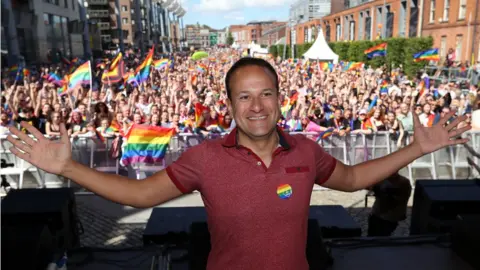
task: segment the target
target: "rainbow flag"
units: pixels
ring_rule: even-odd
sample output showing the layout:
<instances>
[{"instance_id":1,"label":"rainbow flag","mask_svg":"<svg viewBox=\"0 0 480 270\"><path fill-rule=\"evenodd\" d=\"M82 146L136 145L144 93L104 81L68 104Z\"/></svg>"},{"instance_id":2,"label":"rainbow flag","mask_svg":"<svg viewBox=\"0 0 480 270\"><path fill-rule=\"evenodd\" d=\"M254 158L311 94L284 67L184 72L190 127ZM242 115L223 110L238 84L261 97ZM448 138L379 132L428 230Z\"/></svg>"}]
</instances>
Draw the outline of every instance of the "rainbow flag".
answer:
<instances>
[{"instance_id":1,"label":"rainbow flag","mask_svg":"<svg viewBox=\"0 0 480 270\"><path fill-rule=\"evenodd\" d=\"M388 85L387 81L384 80L381 86L380 90L380 94L388 94Z\"/></svg>"},{"instance_id":2,"label":"rainbow flag","mask_svg":"<svg viewBox=\"0 0 480 270\"><path fill-rule=\"evenodd\" d=\"M413 57L414 58L414 62L427 61L439 61L440 59L439 53L438 52L438 48L434 48L432 49L426 50L415 54Z\"/></svg>"},{"instance_id":3,"label":"rainbow flag","mask_svg":"<svg viewBox=\"0 0 480 270\"><path fill-rule=\"evenodd\" d=\"M153 65L156 70L160 70L167 66L169 62L169 60L167 59L160 59L162 60L157 60L153 61Z\"/></svg>"},{"instance_id":4,"label":"rainbow flag","mask_svg":"<svg viewBox=\"0 0 480 270\"><path fill-rule=\"evenodd\" d=\"M19 69L18 65L14 65L8 69L8 72L10 76L17 76L17 74L19 70Z\"/></svg>"},{"instance_id":5,"label":"rainbow flag","mask_svg":"<svg viewBox=\"0 0 480 270\"><path fill-rule=\"evenodd\" d=\"M370 104L368 110L369 113L372 112L372 111L375 107L378 99L378 95L377 97L376 95Z\"/></svg>"},{"instance_id":6,"label":"rainbow flag","mask_svg":"<svg viewBox=\"0 0 480 270\"><path fill-rule=\"evenodd\" d=\"M150 72L150 67L153 61L153 59L154 47L152 47L149 52L147 56L141 65L137 67L136 72L136 78L138 83L141 83L147 80L149 76Z\"/></svg>"},{"instance_id":7,"label":"rainbow flag","mask_svg":"<svg viewBox=\"0 0 480 270\"><path fill-rule=\"evenodd\" d=\"M387 43L382 43L378 45L370 48L364 51L364 54L370 59L379 56L386 56L387 50Z\"/></svg>"},{"instance_id":8,"label":"rainbow flag","mask_svg":"<svg viewBox=\"0 0 480 270\"><path fill-rule=\"evenodd\" d=\"M363 130L367 130L369 129L373 130L373 125L370 120L371 119L364 119L366 120L362 121L361 125L361 129Z\"/></svg>"},{"instance_id":9,"label":"rainbow flag","mask_svg":"<svg viewBox=\"0 0 480 270\"><path fill-rule=\"evenodd\" d=\"M350 71L363 68L364 64L363 62L349 62L347 66L346 67L346 71Z\"/></svg>"},{"instance_id":10,"label":"rainbow flag","mask_svg":"<svg viewBox=\"0 0 480 270\"><path fill-rule=\"evenodd\" d=\"M208 70L207 66L202 63L198 63L196 67L196 70L199 72L204 73Z\"/></svg>"},{"instance_id":11,"label":"rainbow flag","mask_svg":"<svg viewBox=\"0 0 480 270\"><path fill-rule=\"evenodd\" d=\"M200 126L204 119L203 118L203 112L208 109L208 108L202 105L202 104L198 102L194 104L195 116L195 122L198 128L198 126Z\"/></svg>"},{"instance_id":12,"label":"rainbow flag","mask_svg":"<svg viewBox=\"0 0 480 270\"><path fill-rule=\"evenodd\" d=\"M320 133L320 134L317 139L317 142L319 142L319 141L327 138L333 134L334 128L328 128L328 129Z\"/></svg>"},{"instance_id":13,"label":"rainbow flag","mask_svg":"<svg viewBox=\"0 0 480 270\"><path fill-rule=\"evenodd\" d=\"M326 71L329 67L329 63L325 62L319 62L318 65L318 69L321 71Z\"/></svg>"},{"instance_id":14,"label":"rainbow flag","mask_svg":"<svg viewBox=\"0 0 480 270\"><path fill-rule=\"evenodd\" d=\"M92 74L90 66L90 61L88 61L78 67L73 73L69 75L68 89L66 90L68 91L79 86L83 84L91 84L92 78Z\"/></svg>"},{"instance_id":15,"label":"rainbow flag","mask_svg":"<svg viewBox=\"0 0 480 270\"><path fill-rule=\"evenodd\" d=\"M126 135L127 144L125 146L121 160L124 166L137 163L149 163L151 164L161 162L165 156L167 148L176 129L172 128L168 128L153 126L140 125L134 124L130 129Z\"/></svg>"}]
</instances>

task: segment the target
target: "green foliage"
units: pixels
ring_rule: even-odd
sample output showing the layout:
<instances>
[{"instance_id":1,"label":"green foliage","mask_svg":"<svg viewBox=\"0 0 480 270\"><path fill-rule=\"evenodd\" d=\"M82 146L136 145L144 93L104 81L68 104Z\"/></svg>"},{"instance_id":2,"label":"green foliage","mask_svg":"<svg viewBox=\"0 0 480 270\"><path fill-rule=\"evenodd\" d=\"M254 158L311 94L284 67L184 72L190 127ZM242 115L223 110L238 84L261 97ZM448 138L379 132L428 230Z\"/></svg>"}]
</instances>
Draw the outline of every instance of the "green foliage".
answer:
<instances>
[{"instance_id":1,"label":"green foliage","mask_svg":"<svg viewBox=\"0 0 480 270\"><path fill-rule=\"evenodd\" d=\"M421 37L419 38L391 38L386 40L364 41L343 42L345 41L327 43L335 53L339 55L339 60L348 61L364 62L369 66L375 68L385 66L389 69L402 66L405 73L409 76L415 76L418 71L424 67L426 63L424 62L417 63L413 62L413 56L414 54L433 47L433 37ZM387 41L387 57L376 57L372 59L368 59L363 51Z\"/></svg>"},{"instance_id":2,"label":"green foliage","mask_svg":"<svg viewBox=\"0 0 480 270\"><path fill-rule=\"evenodd\" d=\"M234 39L231 32L228 32L226 40L226 43L231 46L234 42Z\"/></svg>"},{"instance_id":3,"label":"green foliage","mask_svg":"<svg viewBox=\"0 0 480 270\"><path fill-rule=\"evenodd\" d=\"M408 76L415 76L417 72L425 66L425 62L416 63L412 61L414 54L433 47L433 37L421 37L419 38L392 38L385 40L379 40L371 41L367 40L361 41L343 42L329 42L328 44L333 51L339 55L339 60L348 61L363 62L374 68L386 66L388 70L401 66ZM368 59L363 51L384 42L388 44L386 57L376 57L372 59ZM295 57L300 58L312 45L313 43L295 44ZM283 59L283 53L284 45L274 45L269 48L269 52L276 57L280 55ZM286 58L291 58L291 44L286 46Z\"/></svg>"},{"instance_id":4,"label":"green foliage","mask_svg":"<svg viewBox=\"0 0 480 270\"><path fill-rule=\"evenodd\" d=\"M269 49L269 53L272 54L272 55L275 59L279 54L278 53L277 47L278 48L275 44L274 46L270 46Z\"/></svg>"}]
</instances>

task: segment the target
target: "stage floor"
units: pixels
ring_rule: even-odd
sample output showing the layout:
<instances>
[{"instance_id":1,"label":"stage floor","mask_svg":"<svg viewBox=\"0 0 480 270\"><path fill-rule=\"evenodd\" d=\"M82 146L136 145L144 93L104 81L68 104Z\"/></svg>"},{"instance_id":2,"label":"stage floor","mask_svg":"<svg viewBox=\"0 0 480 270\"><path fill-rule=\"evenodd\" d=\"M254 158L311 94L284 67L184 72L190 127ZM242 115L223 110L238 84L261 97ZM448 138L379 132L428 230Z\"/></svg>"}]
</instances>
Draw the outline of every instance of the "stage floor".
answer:
<instances>
[{"instance_id":1,"label":"stage floor","mask_svg":"<svg viewBox=\"0 0 480 270\"><path fill-rule=\"evenodd\" d=\"M446 243L434 244L423 244L399 245L393 246L389 245L369 247L359 246L355 248L339 247L332 247L332 253L334 260L334 264L328 269L333 270L406 270L425 270L429 269L436 270L474 270L470 266L459 257L450 249ZM153 259L157 251L146 248L145 249L116 251L94 250L86 249L82 251L78 251L70 255L68 267L69 270L81 270L85 269L94 270L145 269L169 269L167 268L151 268ZM171 265L171 270L188 270L188 262L176 263ZM181 253L172 255L175 257L181 255Z\"/></svg>"}]
</instances>

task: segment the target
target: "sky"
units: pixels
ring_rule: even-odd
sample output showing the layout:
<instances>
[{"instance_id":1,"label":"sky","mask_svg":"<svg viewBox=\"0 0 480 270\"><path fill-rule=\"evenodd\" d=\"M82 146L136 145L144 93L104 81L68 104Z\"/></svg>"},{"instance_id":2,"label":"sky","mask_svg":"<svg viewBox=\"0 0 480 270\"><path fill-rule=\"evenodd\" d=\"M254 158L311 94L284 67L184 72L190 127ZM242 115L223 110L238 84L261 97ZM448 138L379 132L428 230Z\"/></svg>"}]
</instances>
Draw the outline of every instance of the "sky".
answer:
<instances>
[{"instance_id":1,"label":"sky","mask_svg":"<svg viewBox=\"0 0 480 270\"><path fill-rule=\"evenodd\" d=\"M184 25L198 23L207 25L215 29L220 29L230 25L239 24L245 24L251 21L258 20L270 20L285 21L288 19L289 7L293 0L181 0L182 6L187 11L184 17Z\"/></svg>"}]
</instances>

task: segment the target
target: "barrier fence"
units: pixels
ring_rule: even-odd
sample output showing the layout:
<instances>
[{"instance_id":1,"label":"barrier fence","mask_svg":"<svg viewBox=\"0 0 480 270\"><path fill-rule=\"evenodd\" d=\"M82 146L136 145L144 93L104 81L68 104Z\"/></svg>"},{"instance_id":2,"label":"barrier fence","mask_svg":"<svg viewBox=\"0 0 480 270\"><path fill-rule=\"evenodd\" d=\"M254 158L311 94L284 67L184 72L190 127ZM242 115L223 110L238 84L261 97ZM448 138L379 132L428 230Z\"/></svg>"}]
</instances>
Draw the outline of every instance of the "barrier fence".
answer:
<instances>
[{"instance_id":1,"label":"barrier fence","mask_svg":"<svg viewBox=\"0 0 480 270\"><path fill-rule=\"evenodd\" d=\"M161 170L180 157L181 154L189 148L200 143L204 140L222 137L226 134L213 134L206 137L188 133L180 133L171 139L165 158L161 164L138 164L134 167L129 166L126 168L120 165L120 158L112 158L110 153L114 137L108 138L103 142L89 135L75 138L71 138L73 160L100 171L119 174L126 174L130 177L140 179L145 177L149 174ZM450 179L474 177L478 175L470 166L467 161L468 156L478 164L479 160L462 144L445 148L417 159L400 171L404 176L408 177L413 185L416 178L424 178L438 179L445 178ZM354 165L369 160L384 156L398 150L397 141L391 138L392 134L388 132L378 132L370 135L354 134L341 137L334 135L319 142L328 153L348 165ZM52 181L45 181L47 173L16 157L8 150L12 145L6 139L6 135L1 135L0 139L1 145L0 154L7 163L12 163L14 167L3 168L0 174L18 178L15 183L18 188L23 188L24 176L27 172L32 174L39 185L56 186L70 186L70 181L63 181L59 179ZM471 149L480 150L480 132L467 132L464 136L470 138L469 145ZM319 133L297 132L292 132L289 134L301 134L313 139ZM427 176L418 174L422 170L427 172ZM410 142L408 135L405 144Z\"/></svg>"}]
</instances>

